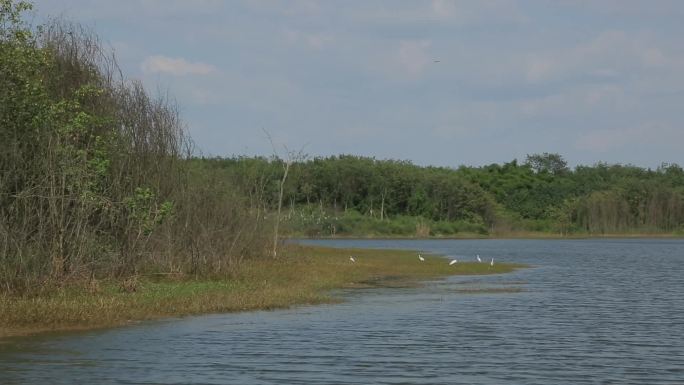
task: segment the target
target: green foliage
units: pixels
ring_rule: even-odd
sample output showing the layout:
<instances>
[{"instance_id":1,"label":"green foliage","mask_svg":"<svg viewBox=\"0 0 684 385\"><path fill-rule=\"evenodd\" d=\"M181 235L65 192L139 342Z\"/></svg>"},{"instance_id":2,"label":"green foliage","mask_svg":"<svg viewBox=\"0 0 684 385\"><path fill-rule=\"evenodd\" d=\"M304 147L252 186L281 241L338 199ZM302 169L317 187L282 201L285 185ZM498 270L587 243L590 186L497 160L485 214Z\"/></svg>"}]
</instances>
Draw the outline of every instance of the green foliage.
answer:
<instances>
[{"instance_id":1,"label":"green foliage","mask_svg":"<svg viewBox=\"0 0 684 385\"><path fill-rule=\"evenodd\" d=\"M139 227L145 235L148 235L167 218L173 214L173 203L170 201L165 201L159 204L156 196L153 192L151 188L145 188L139 187L135 189L133 196L124 199L124 204L129 208L129 216Z\"/></svg>"},{"instance_id":2,"label":"green foliage","mask_svg":"<svg viewBox=\"0 0 684 385\"><path fill-rule=\"evenodd\" d=\"M545 154L531 155L522 166L515 160L509 163L453 169L436 167L419 167L408 162L360 157L346 155L312 159L294 164L292 177L288 179L285 202L289 202L290 209L286 216L291 233L310 236L352 235L357 236L414 236L418 235L455 236L464 233L548 232L563 236L574 233L671 232L684 224L684 171L677 165L664 165L655 171L630 166L599 164L568 169L560 154ZM243 158L224 159L195 159L199 167L220 168L231 181L253 180L255 175L265 176L263 197L271 209L275 206L275 183L279 177L279 159Z\"/></svg>"},{"instance_id":3,"label":"green foliage","mask_svg":"<svg viewBox=\"0 0 684 385\"><path fill-rule=\"evenodd\" d=\"M26 1L0 0L0 42L11 41L26 42L31 40L31 32L25 25L22 19L22 14L32 9L33 8L32 4Z\"/></svg>"},{"instance_id":4,"label":"green foliage","mask_svg":"<svg viewBox=\"0 0 684 385\"><path fill-rule=\"evenodd\" d=\"M190 145L176 107L165 98L152 98L139 83L122 78L110 53L103 50L96 36L76 25L57 20L35 29L22 21L31 4L22 1L0 0L0 291L24 293L73 280L135 276L139 271L168 271L198 274L233 272L243 259L258 256L263 249L265 216L262 201L270 191L270 175L264 170L243 168L241 184L216 183L223 171L198 168L186 158Z\"/></svg>"},{"instance_id":5,"label":"green foliage","mask_svg":"<svg viewBox=\"0 0 684 385\"><path fill-rule=\"evenodd\" d=\"M525 164L531 168L537 173L549 173L558 175L568 171L567 162L563 159L561 155L553 153L544 153L542 154L537 154L527 155Z\"/></svg>"}]
</instances>

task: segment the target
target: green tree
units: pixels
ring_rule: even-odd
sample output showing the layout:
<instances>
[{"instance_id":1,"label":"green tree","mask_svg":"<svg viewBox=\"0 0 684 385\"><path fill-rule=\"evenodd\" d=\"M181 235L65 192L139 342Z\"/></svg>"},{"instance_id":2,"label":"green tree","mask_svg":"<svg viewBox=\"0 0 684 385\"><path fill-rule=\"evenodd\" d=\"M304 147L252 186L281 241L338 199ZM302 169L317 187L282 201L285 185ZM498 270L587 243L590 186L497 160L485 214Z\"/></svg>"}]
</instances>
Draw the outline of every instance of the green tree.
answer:
<instances>
[{"instance_id":1,"label":"green tree","mask_svg":"<svg viewBox=\"0 0 684 385\"><path fill-rule=\"evenodd\" d=\"M562 156L556 153L546 153L527 155L525 164L532 168L536 173L549 173L559 175L568 171L567 162L562 157Z\"/></svg>"}]
</instances>

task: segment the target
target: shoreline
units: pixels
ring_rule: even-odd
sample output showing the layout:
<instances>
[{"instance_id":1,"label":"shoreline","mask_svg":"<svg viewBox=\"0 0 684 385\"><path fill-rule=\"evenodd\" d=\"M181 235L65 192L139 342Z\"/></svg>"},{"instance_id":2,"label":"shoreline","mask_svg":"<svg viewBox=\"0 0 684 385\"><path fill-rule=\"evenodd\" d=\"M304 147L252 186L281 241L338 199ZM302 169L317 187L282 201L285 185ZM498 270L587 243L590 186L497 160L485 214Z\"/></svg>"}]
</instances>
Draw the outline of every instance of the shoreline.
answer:
<instances>
[{"instance_id":1,"label":"shoreline","mask_svg":"<svg viewBox=\"0 0 684 385\"><path fill-rule=\"evenodd\" d=\"M575 240L598 239L684 239L684 234L662 233L663 234L641 233L625 233L594 235L581 234L560 236L554 234L522 232L502 235L481 235L465 234L462 236L431 236L427 237L409 236L395 236L379 235L353 236L349 235L337 236L305 237L306 236L286 238L289 240L492 240L515 239L540 240Z\"/></svg>"},{"instance_id":2,"label":"shoreline","mask_svg":"<svg viewBox=\"0 0 684 385\"><path fill-rule=\"evenodd\" d=\"M283 249L283 256L276 259L262 259L245 262L234 276L217 279L165 278L141 277L134 292L122 292L120 282L105 281L62 288L35 297L18 297L0 296L0 343L7 338L57 332L92 330L123 326L142 321L205 314L280 309L300 305L313 305L339 302L344 300L331 292L338 289L406 287L420 285L421 281L444 278L451 275L478 275L507 273L527 266L521 264L497 263L493 268L486 263L463 262L450 266L444 256L426 255L425 262L419 262L415 251L404 250L331 248L291 244ZM349 261L349 255L354 255L356 262Z\"/></svg>"}]
</instances>

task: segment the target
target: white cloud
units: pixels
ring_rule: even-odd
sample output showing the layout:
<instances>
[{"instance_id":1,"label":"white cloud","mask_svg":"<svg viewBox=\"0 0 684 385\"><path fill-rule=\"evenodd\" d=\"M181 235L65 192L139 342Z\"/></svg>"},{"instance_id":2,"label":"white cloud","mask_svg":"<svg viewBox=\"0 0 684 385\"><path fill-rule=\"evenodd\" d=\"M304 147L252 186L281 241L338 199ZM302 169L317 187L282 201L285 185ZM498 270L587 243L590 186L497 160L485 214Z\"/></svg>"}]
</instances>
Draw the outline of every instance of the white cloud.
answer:
<instances>
[{"instance_id":1,"label":"white cloud","mask_svg":"<svg viewBox=\"0 0 684 385\"><path fill-rule=\"evenodd\" d=\"M123 19L129 22L134 21L166 20L170 17L181 14L187 16L200 16L213 15L226 6L226 2L222 0L136 0L114 1L70 0L34 0L40 13L60 14L66 11L67 16L77 16L81 20L119 20Z\"/></svg>"},{"instance_id":2,"label":"white cloud","mask_svg":"<svg viewBox=\"0 0 684 385\"><path fill-rule=\"evenodd\" d=\"M223 0L194 0L190 1L184 0L137 0L139 7L131 7L136 10L143 9L150 15L155 14L159 15L162 12L170 14L197 14L201 15L206 14L211 14L222 8L225 5Z\"/></svg>"},{"instance_id":3,"label":"white cloud","mask_svg":"<svg viewBox=\"0 0 684 385\"><path fill-rule=\"evenodd\" d=\"M520 10L520 6L516 1L506 0L485 0L475 1L453 0L432 0L430 8L430 13L431 19L441 20L463 24L469 24L496 21L501 22L523 23L529 20Z\"/></svg>"},{"instance_id":4,"label":"white cloud","mask_svg":"<svg viewBox=\"0 0 684 385\"><path fill-rule=\"evenodd\" d=\"M446 18L451 16L457 12L456 2L449 0L433 0L431 4L431 8L436 16L442 18Z\"/></svg>"},{"instance_id":5,"label":"white cloud","mask_svg":"<svg viewBox=\"0 0 684 385\"><path fill-rule=\"evenodd\" d=\"M528 22L527 18L521 11L520 6L515 0L482 0L478 1L464 0L432 0L434 1L392 2L366 2L365 6L359 7L350 14L351 18L367 23L385 25L407 25L424 22L465 26L472 25L489 24L493 22L508 24L518 24Z\"/></svg>"},{"instance_id":6,"label":"white cloud","mask_svg":"<svg viewBox=\"0 0 684 385\"><path fill-rule=\"evenodd\" d=\"M425 39L405 39L390 43L374 52L368 54L368 56L358 56L357 58L361 63L360 65L364 66L373 72L379 73L388 80L404 82L407 81L412 82L421 78L424 73L433 62L433 58L430 49L432 45L432 41Z\"/></svg>"},{"instance_id":7,"label":"white cloud","mask_svg":"<svg viewBox=\"0 0 684 385\"><path fill-rule=\"evenodd\" d=\"M243 3L249 8L256 11L273 13L277 14L290 16L297 15L304 15L313 16L318 15L321 11L322 2L312 0L290 0L286 1L278 0L247 0Z\"/></svg>"},{"instance_id":8,"label":"white cloud","mask_svg":"<svg viewBox=\"0 0 684 385\"><path fill-rule=\"evenodd\" d=\"M639 101L632 97L620 86L609 84L590 84L586 85L579 85L565 88L556 93L534 98L523 99L519 101L519 110L527 117L551 117L584 116L600 110L607 113L624 113L630 109L634 108Z\"/></svg>"},{"instance_id":9,"label":"white cloud","mask_svg":"<svg viewBox=\"0 0 684 385\"><path fill-rule=\"evenodd\" d=\"M218 69L212 65L200 62L190 62L183 58L172 58L160 55L154 55L146 58L141 65L142 70L147 73L163 73L180 76L187 75L208 75L218 73Z\"/></svg>"},{"instance_id":10,"label":"white cloud","mask_svg":"<svg viewBox=\"0 0 684 385\"><path fill-rule=\"evenodd\" d=\"M672 147L684 141L681 108L684 86L684 48L681 43L683 6L682 0L659 0L658 6L637 0L560 0L550 3L498 0L357 1L343 4L305 0L126 0L124 4L82 0L35 0L39 12L60 13L91 24L116 50L125 73L142 78L152 90L161 81L184 106L190 127L202 126L196 141L218 153L238 152L253 139L252 127L280 128L294 141L318 143L325 151L336 152L337 142L370 154L390 154L388 143L376 140L381 134L401 149L409 142L412 148L431 149L416 156L445 162L460 152L468 162L489 162L513 155L552 150L572 157L572 153L633 162L634 153L652 151L654 160L669 156L681 164L681 151Z\"/></svg>"},{"instance_id":11,"label":"white cloud","mask_svg":"<svg viewBox=\"0 0 684 385\"><path fill-rule=\"evenodd\" d=\"M675 145L684 141L684 133L673 126L668 124L656 122L645 123L635 127L624 127L594 130L583 134L579 136L575 144L577 149L600 153L606 153L610 151L632 146L638 148L648 145L654 145L658 148L663 148Z\"/></svg>"},{"instance_id":12,"label":"white cloud","mask_svg":"<svg viewBox=\"0 0 684 385\"><path fill-rule=\"evenodd\" d=\"M284 30L283 35L286 41L290 44L302 44L308 47L316 50L320 50L324 48L333 42L334 38L330 35L319 33L306 33L291 29L288 28Z\"/></svg>"},{"instance_id":13,"label":"white cloud","mask_svg":"<svg viewBox=\"0 0 684 385\"><path fill-rule=\"evenodd\" d=\"M461 139L467 137L471 137L479 133L498 127L503 127L506 123L500 119L505 116L510 116L510 110L508 105L504 103L498 103L486 101L461 101L458 103L449 103L447 108L441 108L433 113L435 117L430 117L435 123L430 133L436 138L443 140Z\"/></svg>"},{"instance_id":14,"label":"white cloud","mask_svg":"<svg viewBox=\"0 0 684 385\"><path fill-rule=\"evenodd\" d=\"M322 49L326 45L332 42L333 38L329 36L318 34L309 34L305 36L305 40L308 46L317 49Z\"/></svg>"},{"instance_id":15,"label":"white cloud","mask_svg":"<svg viewBox=\"0 0 684 385\"><path fill-rule=\"evenodd\" d=\"M431 56L427 53L432 43L428 40L406 40L400 42L396 55L399 64L402 70L409 75L414 77L420 75L428 64L432 61Z\"/></svg>"},{"instance_id":16,"label":"white cloud","mask_svg":"<svg viewBox=\"0 0 684 385\"><path fill-rule=\"evenodd\" d=\"M580 135L576 142L576 147L581 150L587 150L593 152L603 153L615 149L621 148L630 143L637 142L644 139L647 133L644 129L628 128L618 128L614 129L604 129L596 130Z\"/></svg>"},{"instance_id":17,"label":"white cloud","mask_svg":"<svg viewBox=\"0 0 684 385\"><path fill-rule=\"evenodd\" d=\"M681 60L678 56L659 46L659 41L646 33L632 33L616 30L602 32L589 41L573 46L528 55L525 74L528 81L534 83L556 80L570 76L584 75L598 77L616 77L642 71L670 69L678 67Z\"/></svg>"},{"instance_id":18,"label":"white cloud","mask_svg":"<svg viewBox=\"0 0 684 385\"><path fill-rule=\"evenodd\" d=\"M599 1L593 0L556 0L556 3L566 6L570 6L596 14L608 14L611 18L622 17L635 17L642 19L649 17L656 17L661 18L666 17L681 18L684 14L684 9L681 8L681 0L659 0L656 2L651 2L640 0L603 0Z\"/></svg>"}]
</instances>

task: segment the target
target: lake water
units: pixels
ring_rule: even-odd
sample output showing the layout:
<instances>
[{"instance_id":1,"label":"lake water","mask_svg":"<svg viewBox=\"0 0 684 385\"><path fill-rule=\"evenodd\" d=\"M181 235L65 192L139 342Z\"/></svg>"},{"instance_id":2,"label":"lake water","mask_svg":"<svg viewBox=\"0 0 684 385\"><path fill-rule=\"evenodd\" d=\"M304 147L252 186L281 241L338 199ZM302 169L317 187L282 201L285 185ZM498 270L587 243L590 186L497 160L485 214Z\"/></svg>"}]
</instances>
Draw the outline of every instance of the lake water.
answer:
<instances>
[{"instance_id":1,"label":"lake water","mask_svg":"<svg viewBox=\"0 0 684 385\"><path fill-rule=\"evenodd\" d=\"M460 384L684 384L684 240L499 240L349 241L316 241L311 243L348 247L407 248L473 260L476 254L497 260L531 264L531 268L504 275L473 277L453 277L417 288L367 289L341 292L348 302L335 305L299 307L287 310L202 316L153 322L109 330L13 339L0 345L0 384ZM495 292L503 287L513 292Z\"/></svg>"}]
</instances>

